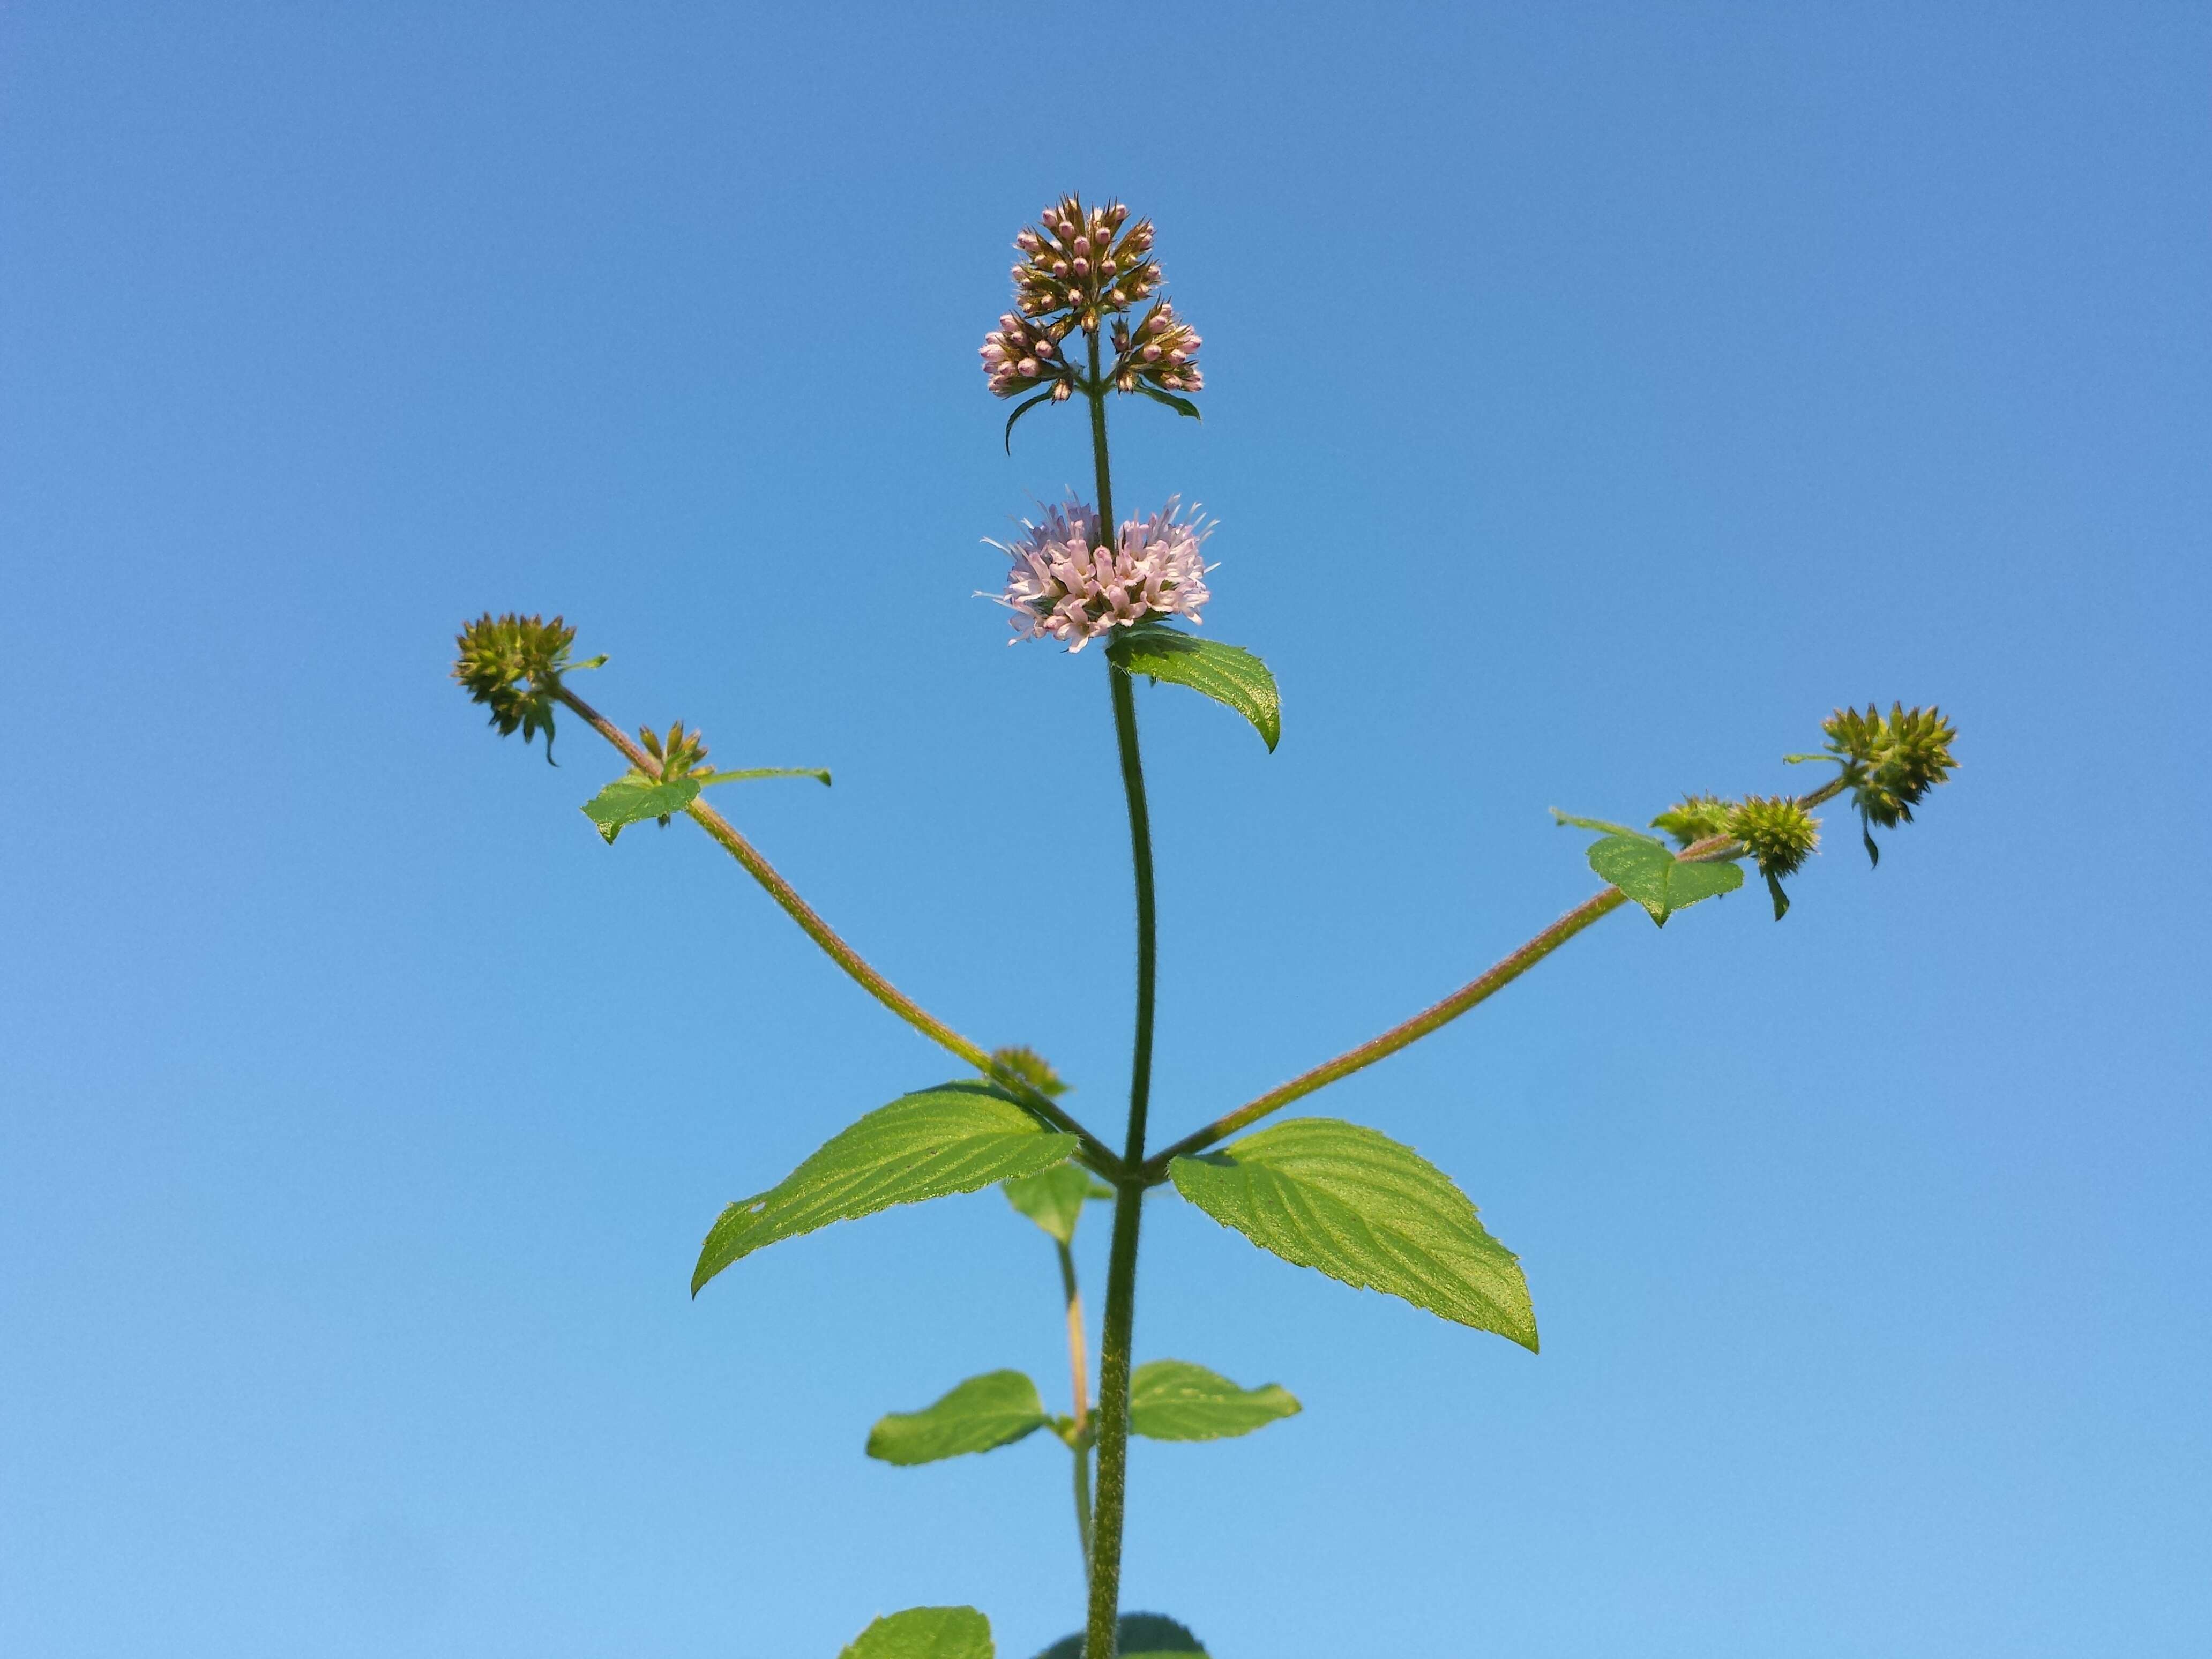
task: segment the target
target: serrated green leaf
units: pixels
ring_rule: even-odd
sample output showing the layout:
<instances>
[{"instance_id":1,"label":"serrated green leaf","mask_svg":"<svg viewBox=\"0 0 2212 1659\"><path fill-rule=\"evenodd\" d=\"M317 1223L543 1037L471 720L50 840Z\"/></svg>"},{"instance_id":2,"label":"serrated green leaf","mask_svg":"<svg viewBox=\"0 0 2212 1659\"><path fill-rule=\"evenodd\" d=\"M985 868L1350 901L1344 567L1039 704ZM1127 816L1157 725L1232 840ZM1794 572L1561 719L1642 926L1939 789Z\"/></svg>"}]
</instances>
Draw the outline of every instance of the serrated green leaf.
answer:
<instances>
[{"instance_id":1,"label":"serrated green leaf","mask_svg":"<svg viewBox=\"0 0 2212 1659\"><path fill-rule=\"evenodd\" d=\"M908 1095L866 1115L833 1138L775 1188L726 1207L707 1237L692 1279L693 1295L727 1266L768 1244L897 1205L970 1191L1064 1163L1079 1149L1076 1137L1048 1130L1011 1097L987 1084L958 1081Z\"/></svg>"},{"instance_id":2,"label":"serrated green leaf","mask_svg":"<svg viewBox=\"0 0 2212 1659\"><path fill-rule=\"evenodd\" d=\"M685 775L659 783L631 772L607 785L581 811L598 828L604 839L612 845L623 827L647 819L665 819L689 806L700 792L699 781Z\"/></svg>"},{"instance_id":3,"label":"serrated green leaf","mask_svg":"<svg viewBox=\"0 0 2212 1659\"><path fill-rule=\"evenodd\" d=\"M1116 631L1107 651L1111 660L1126 672L1187 686L1240 713L1253 724L1271 752L1277 746L1280 733L1279 693L1273 676L1261 659L1241 647L1199 638L1162 624L1147 623Z\"/></svg>"},{"instance_id":4,"label":"serrated green leaf","mask_svg":"<svg viewBox=\"0 0 2212 1659\"><path fill-rule=\"evenodd\" d=\"M1022 1371L1004 1369L968 1379L920 1413L887 1414L872 1427L865 1449L868 1455L895 1465L913 1466L964 1455L984 1452L1018 1441L1049 1421L1034 1382Z\"/></svg>"},{"instance_id":5,"label":"serrated green leaf","mask_svg":"<svg viewBox=\"0 0 2212 1659\"><path fill-rule=\"evenodd\" d=\"M914 1608L876 1619L841 1655L839 1659L994 1659L995 1650L988 1620L973 1607Z\"/></svg>"},{"instance_id":6,"label":"serrated green leaf","mask_svg":"<svg viewBox=\"0 0 2212 1659\"><path fill-rule=\"evenodd\" d=\"M779 778L811 778L830 787L832 775L828 769L803 768L762 768L714 771L687 775L704 787L732 781Z\"/></svg>"},{"instance_id":7,"label":"serrated green leaf","mask_svg":"<svg viewBox=\"0 0 2212 1659\"><path fill-rule=\"evenodd\" d=\"M1188 1627L1166 1616L1150 1613L1134 1613L1121 1615L1117 1623L1117 1651L1121 1659L1146 1659L1149 1655L1163 1659L1180 1659L1189 1655L1206 1659L1206 1650ZM1083 1659L1085 1636L1080 1631L1059 1641L1036 1656L1036 1659Z\"/></svg>"},{"instance_id":8,"label":"serrated green leaf","mask_svg":"<svg viewBox=\"0 0 2212 1659\"><path fill-rule=\"evenodd\" d=\"M1139 1366L1132 1376L1129 1410L1130 1430L1142 1437L1167 1441L1202 1441L1243 1435L1302 1410L1299 1401L1279 1385L1272 1383L1248 1390L1202 1366L1178 1360L1158 1360Z\"/></svg>"},{"instance_id":9,"label":"serrated green leaf","mask_svg":"<svg viewBox=\"0 0 2212 1659\"><path fill-rule=\"evenodd\" d=\"M1285 1121L1210 1153L1172 1159L1169 1173L1179 1193L1209 1215L1273 1253L1353 1285L1395 1295L1449 1320L1500 1334L1534 1351L1539 1343L1532 1306L1518 1260L1481 1226L1475 1206L1444 1173L1408 1148L1371 1129L1334 1119L1310 1118Z\"/></svg>"},{"instance_id":10,"label":"serrated green leaf","mask_svg":"<svg viewBox=\"0 0 2212 1659\"><path fill-rule=\"evenodd\" d=\"M1570 815L1554 808L1549 809L1560 827L1577 827L1610 836L1649 842L1656 846L1664 846L1664 842L1641 830L1601 820Z\"/></svg>"},{"instance_id":11,"label":"serrated green leaf","mask_svg":"<svg viewBox=\"0 0 2212 1659\"><path fill-rule=\"evenodd\" d=\"M1744 874L1735 863L1718 860L1680 861L1662 843L1642 836L1609 836L1592 844L1586 854L1592 871L1648 910L1656 925L1662 926L1671 915L1704 899L1741 888Z\"/></svg>"}]
</instances>

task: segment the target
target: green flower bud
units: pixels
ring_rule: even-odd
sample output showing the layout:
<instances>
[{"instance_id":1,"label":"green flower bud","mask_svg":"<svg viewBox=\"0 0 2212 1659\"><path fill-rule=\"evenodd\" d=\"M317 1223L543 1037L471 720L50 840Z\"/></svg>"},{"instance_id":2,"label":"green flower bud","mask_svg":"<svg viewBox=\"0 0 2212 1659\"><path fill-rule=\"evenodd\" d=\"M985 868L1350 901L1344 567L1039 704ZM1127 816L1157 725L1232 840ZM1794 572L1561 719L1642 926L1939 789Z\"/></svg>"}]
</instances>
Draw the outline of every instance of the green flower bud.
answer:
<instances>
[{"instance_id":1,"label":"green flower bud","mask_svg":"<svg viewBox=\"0 0 2212 1659\"><path fill-rule=\"evenodd\" d=\"M1731 816L1735 809L1733 804L1715 795L1691 795L1650 821L1650 826L1671 835L1684 849L1701 841L1731 833Z\"/></svg>"},{"instance_id":2,"label":"green flower bud","mask_svg":"<svg viewBox=\"0 0 2212 1659\"><path fill-rule=\"evenodd\" d=\"M1827 751L1841 763L1843 781L1850 790L1863 823L1863 836L1872 860L1878 862L1879 854L1866 826L1875 823L1889 829L1912 819L1912 809L1932 787L1945 781L1957 764L1949 747L1957 732L1936 707L1906 710L1895 702L1886 718L1871 704L1863 714L1855 708L1838 710L1824 723Z\"/></svg>"},{"instance_id":3,"label":"green flower bud","mask_svg":"<svg viewBox=\"0 0 2212 1659\"><path fill-rule=\"evenodd\" d=\"M554 730L553 704L562 673L568 666L575 632L557 616L549 623L539 616L523 617L512 612L495 618L489 612L465 626L457 639L459 654L452 673L474 700L490 708L490 721L504 737L521 729L526 744L542 726L550 763Z\"/></svg>"},{"instance_id":4,"label":"green flower bud","mask_svg":"<svg viewBox=\"0 0 2212 1659\"><path fill-rule=\"evenodd\" d=\"M1726 831L1742 842L1763 874L1777 878L1794 874L1819 844L1819 821L1793 798L1751 796L1731 810Z\"/></svg>"},{"instance_id":5,"label":"green flower bud","mask_svg":"<svg viewBox=\"0 0 2212 1659\"><path fill-rule=\"evenodd\" d=\"M1794 873L1819 844L1819 821L1793 798L1751 796L1735 807L1730 814L1729 833L1743 844L1765 878L1778 921L1785 915L1790 902L1781 884L1783 878Z\"/></svg>"},{"instance_id":6,"label":"green flower bud","mask_svg":"<svg viewBox=\"0 0 2212 1659\"><path fill-rule=\"evenodd\" d=\"M1048 1061L1030 1047L1005 1047L994 1051L990 1057L994 1067L1003 1074L1030 1085L1050 1099L1066 1092L1071 1086L1060 1079Z\"/></svg>"},{"instance_id":7,"label":"green flower bud","mask_svg":"<svg viewBox=\"0 0 2212 1659\"><path fill-rule=\"evenodd\" d=\"M665 738L648 726L640 728L641 745L660 765L660 776L663 781L672 780L699 768L709 752L700 731L695 729L687 732L680 718L670 729Z\"/></svg>"}]
</instances>

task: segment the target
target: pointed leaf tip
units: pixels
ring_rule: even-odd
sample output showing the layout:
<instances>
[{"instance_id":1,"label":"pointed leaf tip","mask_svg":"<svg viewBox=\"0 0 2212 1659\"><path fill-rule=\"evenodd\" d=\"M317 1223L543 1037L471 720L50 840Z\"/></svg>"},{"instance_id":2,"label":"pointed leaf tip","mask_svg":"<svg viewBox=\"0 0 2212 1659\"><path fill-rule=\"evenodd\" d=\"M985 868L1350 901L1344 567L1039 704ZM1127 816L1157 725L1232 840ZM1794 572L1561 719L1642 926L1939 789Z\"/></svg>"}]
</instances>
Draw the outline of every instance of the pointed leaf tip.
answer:
<instances>
[{"instance_id":1,"label":"pointed leaf tip","mask_svg":"<svg viewBox=\"0 0 2212 1659\"><path fill-rule=\"evenodd\" d=\"M775 1188L727 1206L705 1238L692 1280L693 1294L733 1262L769 1244L890 1207L967 1192L1066 1163L1080 1146L1075 1136L1046 1130L1024 1106L1000 1090L976 1082L957 1082L909 1095L870 1113L831 1139Z\"/></svg>"},{"instance_id":2,"label":"pointed leaf tip","mask_svg":"<svg viewBox=\"0 0 2212 1659\"><path fill-rule=\"evenodd\" d=\"M1200 1441L1242 1436L1301 1411L1300 1402L1280 1386L1271 1383L1247 1390L1206 1368L1188 1362L1170 1359L1150 1362L1136 1369L1130 1383L1130 1431L1146 1437L1167 1441Z\"/></svg>"},{"instance_id":3,"label":"pointed leaf tip","mask_svg":"<svg viewBox=\"0 0 2212 1659\"><path fill-rule=\"evenodd\" d=\"M1108 647L1109 657L1121 671L1191 688L1243 715L1254 726L1271 753L1280 738L1280 697L1277 684L1262 659L1249 651L1216 641L1201 639L1163 624L1147 623L1117 630Z\"/></svg>"},{"instance_id":4,"label":"pointed leaf tip","mask_svg":"<svg viewBox=\"0 0 2212 1659\"><path fill-rule=\"evenodd\" d=\"M1408 1148L1371 1129L1334 1119L1308 1118L1281 1123L1206 1154L1175 1158L1169 1176L1182 1195L1221 1224L1241 1232L1261 1248L1352 1285L1393 1294L1449 1321L1498 1334L1535 1352L1539 1342L1533 1310L1518 1259L1482 1227L1475 1207L1446 1174Z\"/></svg>"},{"instance_id":5,"label":"pointed leaf tip","mask_svg":"<svg viewBox=\"0 0 2212 1659\"><path fill-rule=\"evenodd\" d=\"M911 1467L956 1456L989 1451L1020 1440L1049 1421L1033 1380L1017 1370L1002 1370L967 1379L922 1411L884 1415L871 1430L866 1446L866 1455L896 1465Z\"/></svg>"}]
</instances>

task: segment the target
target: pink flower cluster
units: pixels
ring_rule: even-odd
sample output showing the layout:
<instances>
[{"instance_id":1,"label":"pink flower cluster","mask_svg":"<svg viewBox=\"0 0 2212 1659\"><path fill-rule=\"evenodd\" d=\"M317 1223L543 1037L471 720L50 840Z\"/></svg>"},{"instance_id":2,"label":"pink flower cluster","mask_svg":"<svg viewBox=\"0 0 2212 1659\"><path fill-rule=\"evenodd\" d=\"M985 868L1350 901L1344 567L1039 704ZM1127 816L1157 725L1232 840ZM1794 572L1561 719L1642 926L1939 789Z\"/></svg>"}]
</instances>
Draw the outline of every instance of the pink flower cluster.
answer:
<instances>
[{"instance_id":1,"label":"pink flower cluster","mask_svg":"<svg viewBox=\"0 0 2212 1659\"><path fill-rule=\"evenodd\" d=\"M999 327L988 334L980 352L992 394L1008 398L1051 380L1054 397L1063 401L1071 394L1070 368L1056 356L1059 334L1066 331L1065 319L1052 326L1037 325L1012 311L1000 317Z\"/></svg>"},{"instance_id":2,"label":"pink flower cluster","mask_svg":"<svg viewBox=\"0 0 2212 1659\"><path fill-rule=\"evenodd\" d=\"M1115 547L1099 546L1096 512L1079 501L1047 508L1042 524L1024 523L1024 536L1012 545L992 542L1013 561L1000 602L1012 611L1016 641L1051 636L1077 653L1093 637L1152 618L1179 614L1197 623L1200 609L1210 597L1200 548L1214 526L1193 516L1179 516L1179 500L1172 498L1158 514L1123 522Z\"/></svg>"}]
</instances>

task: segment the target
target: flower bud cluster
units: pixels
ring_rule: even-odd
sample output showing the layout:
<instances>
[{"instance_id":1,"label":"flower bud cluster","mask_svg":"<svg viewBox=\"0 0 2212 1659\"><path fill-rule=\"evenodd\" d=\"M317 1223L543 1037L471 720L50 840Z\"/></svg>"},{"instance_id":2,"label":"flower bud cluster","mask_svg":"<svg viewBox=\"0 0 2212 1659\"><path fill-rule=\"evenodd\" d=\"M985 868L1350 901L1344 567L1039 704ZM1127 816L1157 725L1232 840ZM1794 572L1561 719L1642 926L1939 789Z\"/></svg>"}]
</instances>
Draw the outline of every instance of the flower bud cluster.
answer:
<instances>
[{"instance_id":1,"label":"flower bud cluster","mask_svg":"<svg viewBox=\"0 0 2212 1659\"><path fill-rule=\"evenodd\" d=\"M1024 523L1025 536L1012 545L991 542L1013 561L1003 593L994 597L1012 611L1016 640L1053 637L1079 653L1091 638L1152 618L1179 614L1195 623L1209 596L1201 549L1213 526L1205 520L1179 516L1179 502L1173 498L1158 514L1122 523L1115 546L1101 546L1096 513L1078 501L1047 508L1042 524Z\"/></svg>"},{"instance_id":2,"label":"flower bud cluster","mask_svg":"<svg viewBox=\"0 0 2212 1659\"><path fill-rule=\"evenodd\" d=\"M1735 809L1734 803L1710 794L1690 796L1651 820L1651 827L1669 833L1683 849L1701 842L1731 833L1731 818Z\"/></svg>"},{"instance_id":3,"label":"flower bud cluster","mask_svg":"<svg viewBox=\"0 0 2212 1659\"><path fill-rule=\"evenodd\" d=\"M1945 781L1957 763L1949 748L1957 732L1936 707L1907 710L1897 702L1886 718L1871 703L1863 714L1855 708L1836 710L1823 725L1828 753L1838 759L1863 819L1888 828L1912 820L1911 810L1931 787Z\"/></svg>"},{"instance_id":4,"label":"flower bud cluster","mask_svg":"<svg viewBox=\"0 0 2212 1659\"><path fill-rule=\"evenodd\" d=\"M521 730L526 744L542 726L546 733L549 760L554 726L552 708L562 672L568 667L575 630L557 616L549 623L541 616L509 613L495 618L489 612L465 626L457 638L458 656L452 673L474 700L489 707L491 722L503 737Z\"/></svg>"},{"instance_id":5,"label":"flower bud cluster","mask_svg":"<svg viewBox=\"0 0 2212 1659\"><path fill-rule=\"evenodd\" d=\"M1118 357L1111 378L1117 389L1126 392L1137 391L1140 381L1171 392L1195 392L1202 389L1203 379L1196 357L1201 337L1174 312L1171 302L1164 296L1132 331L1124 320L1116 319L1112 341Z\"/></svg>"},{"instance_id":6,"label":"flower bud cluster","mask_svg":"<svg viewBox=\"0 0 2212 1659\"><path fill-rule=\"evenodd\" d=\"M1063 401L1073 392L1073 368L1058 355L1060 340L1070 326L1065 317L1044 325L1036 324L1012 311L1000 316L998 328L988 333L980 351L991 392L1001 398L1012 397L1048 384L1055 398Z\"/></svg>"},{"instance_id":7,"label":"flower bud cluster","mask_svg":"<svg viewBox=\"0 0 2212 1659\"><path fill-rule=\"evenodd\" d=\"M702 766L709 752L700 731L695 728L687 732L680 719L672 725L665 738L649 726L639 729L641 744L659 765L659 777L664 781L683 775Z\"/></svg>"},{"instance_id":8,"label":"flower bud cluster","mask_svg":"<svg viewBox=\"0 0 2212 1659\"><path fill-rule=\"evenodd\" d=\"M1127 210L1117 202L1086 210L1077 197L1071 194L1040 214L1041 228L1025 228L1014 240L1022 259L1012 268L1018 311L1028 318L1048 319L1061 317L1087 331L1095 332L1105 315L1124 311L1158 290L1164 277L1150 256L1155 231L1148 220L1130 221Z\"/></svg>"},{"instance_id":9,"label":"flower bud cluster","mask_svg":"<svg viewBox=\"0 0 2212 1659\"><path fill-rule=\"evenodd\" d=\"M1794 874L1819 845L1819 821L1794 798L1749 796L1729 810L1726 831L1744 845L1762 873L1772 880Z\"/></svg>"}]
</instances>

